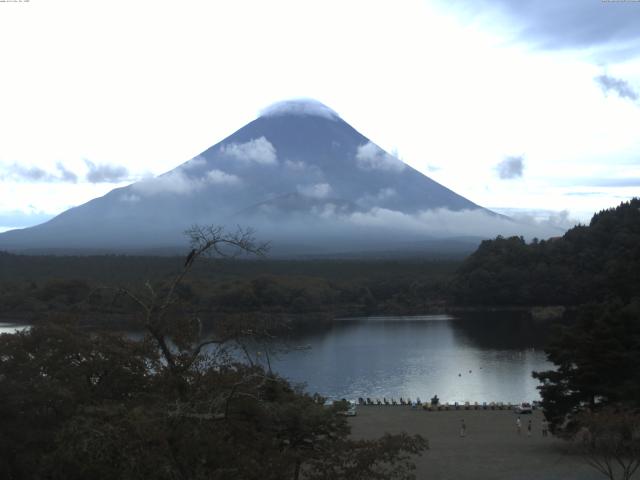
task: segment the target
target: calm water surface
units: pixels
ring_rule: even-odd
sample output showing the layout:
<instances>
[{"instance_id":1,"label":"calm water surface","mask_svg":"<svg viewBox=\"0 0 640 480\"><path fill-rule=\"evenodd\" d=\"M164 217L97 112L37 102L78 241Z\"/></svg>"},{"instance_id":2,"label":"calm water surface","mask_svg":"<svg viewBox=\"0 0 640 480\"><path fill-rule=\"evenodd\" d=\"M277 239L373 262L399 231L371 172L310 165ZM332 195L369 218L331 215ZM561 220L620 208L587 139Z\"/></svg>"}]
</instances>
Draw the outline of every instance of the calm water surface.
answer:
<instances>
[{"instance_id":1,"label":"calm water surface","mask_svg":"<svg viewBox=\"0 0 640 480\"><path fill-rule=\"evenodd\" d=\"M469 314L461 317L434 315L407 317L374 317L337 320L327 329L297 335L277 346L289 350L284 354L271 354L271 365L274 370L294 382L305 382L308 392L316 392L332 398L383 397L405 397L428 399L436 394L444 401L479 401L523 402L538 399L537 382L531 375L531 371L552 369L543 351L547 329L526 319L515 318L514 314Z\"/></svg>"},{"instance_id":2,"label":"calm water surface","mask_svg":"<svg viewBox=\"0 0 640 480\"><path fill-rule=\"evenodd\" d=\"M255 346L253 355L266 365L266 350L273 370L295 383L304 383L310 393L316 392L328 397L356 399L360 397L382 398L417 397L426 400L437 394L443 402L481 402L500 401L513 403L539 399L538 382L530 376L533 370L547 370L552 368L543 351L549 328L511 313L470 313L458 316L432 315L404 317L372 317L340 319L315 330L296 334L268 345ZM12 333L29 326L18 323L0 323L0 333ZM140 334L128 332L133 338Z\"/></svg>"}]
</instances>

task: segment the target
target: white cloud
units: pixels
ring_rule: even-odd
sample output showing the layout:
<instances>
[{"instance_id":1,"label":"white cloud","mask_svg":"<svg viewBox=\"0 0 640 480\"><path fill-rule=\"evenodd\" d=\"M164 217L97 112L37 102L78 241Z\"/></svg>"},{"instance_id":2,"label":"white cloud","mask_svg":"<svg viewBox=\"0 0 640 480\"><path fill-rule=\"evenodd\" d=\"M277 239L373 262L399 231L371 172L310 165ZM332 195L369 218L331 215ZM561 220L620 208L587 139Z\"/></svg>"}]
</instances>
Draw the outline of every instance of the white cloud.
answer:
<instances>
[{"instance_id":1,"label":"white cloud","mask_svg":"<svg viewBox=\"0 0 640 480\"><path fill-rule=\"evenodd\" d=\"M336 219L359 226L380 228L406 231L431 236L464 236L471 235L492 238L498 235L508 236L521 235L529 239L534 237L543 238L559 235L571 226L566 213L561 212L552 219L537 219L530 217L522 216L512 219L489 214L482 210L470 210L454 211L442 208L422 211L414 214L409 214L385 208L374 207L367 211L336 215ZM333 212L325 211L322 217L326 218Z\"/></svg>"},{"instance_id":2,"label":"white cloud","mask_svg":"<svg viewBox=\"0 0 640 480\"><path fill-rule=\"evenodd\" d=\"M0 213L15 210L25 212L29 212L33 210L51 215L55 215L72 207L80 205L100 196L104 195L113 189L115 185L106 183L92 184L86 182L68 183L57 182L49 183L40 183L32 182L28 183L15 181L2 181L0 188ZM115 186L125 186L124 183Z\"/></svg>"},{"instance_id":3,"label":"white cloud","mask_svg":"<svg viewBox=\"0 0 640 480\"><path fill-rule=\"evenodd\" d=\"M185 168L190 169L200 167L206 165L207 161L204 157L200 156L196 156L183 164L183 168Z\"/></svg>"},{"instance_id":4,"label":"white cloud","mask_svg":"<svg viewBox=\"0 0 640 480\"><path fill-rule=\"evenodd\" d=\"M325 179L325 175L319 166L306 163L302 161L285 160L283 164L291 178L297 178L306 183L304 184L315 183L322 183Z\"/></svg>"},{"instance_id":5,"label":"white cloud","mask_svg":"<svg viewBox=\"0 0 640 480\"><path fill-rule=\"evenodd\" d=\"M263 136L256 139L253 139L241 144L235 143L220 146L220 152L223 154L244 162L253 162L264 165L273 165L277 163L277 158L274 146Z\"/></svg>"},{"instance_id":6,"label":"white cloud","mask_svg":"<svg viewBox=\"0 0 640 480\"><path fill-rule=\"evenodd\" d=\"M334 217L338 213L336 204L331 203L325 203L320 209L313 207L312 212L321 217L327 219Z\"/></svg>"},{"instance_id":7,"label":"white cloud","mask_svg":"<svg viewBox=\"0 0 640 480\"><path fill-rule=\"evenodd\" d=\"M567 230L580 223L579 219L573 217L568 210L557 211L551 210L532 210L514 208L510 209L500 209L499 212L508 216L518 223L523 224L538 225L555 229Z\"/></svg>"},{"instance_id":8,"label":"white cloud","mask_svg":"<svg viewBox=\"0 0 640 480\"><path fill-rule=\"evenodd\" d=\"M136 203L140 201L140 196L139 196L135 194L125 194L120 197L120 201L128 203Z\"/></svg>"},{"instance_id":9,"label":"white cloud","mask_svg":"<svg viewBox=\"0 0 640 480\"><path fill-rule=\"evenodd\" d=\"M377 199L383 200L396 196L397 194L396 190L392 188L383 188L381 189L380 189L377 195Z\"/></svg>"},{"instance_id":10,"label":"white cloud","mask_svg":"<svg viewBox=\"0 0 640 480\"><path fill-rule=\"evenodd\" d=\"M10 211L0 211L0 232L17 228L22 228L32 226L38 224L43 223L52 218L52 215L41 212L31 208L30 211L25 212L16 210Z\"/></svg>"},{"instance_id":11,"label":"white cloud","mask_svg":"<svg viewBox=\"0 0 640 480\"><path fill-rule=\"evenodd\" d=\"M307 167L307 166L304 162L300 161L296 161L286 160L284 163L285 167L294 171L304 171Z\"/></svg>"},{"instance_id":12,"label":"white cloud","mask_svg":"<svg viewBox=\"0 0 640 480\"><path fill-rule=\"evenodd\" d=\"M311 214L318 216L324 220L335 221L336 219L339 221L343 221L347 218L351 211L348 205L337 205L333 203L329 202L318 205L313 206L310 210Z\"/></svg>"},{"instance_id":13,"label":"white cloud","mask_svg":"<svg viewBox=\"0 0 640 480\"><path fill-rule=\"evenodd\" d=\"M335 111L318 101L313 99L292 99L275 103L266 108L261 111L261 116L297 115L298 116L318 116L332 120L336 120L340 118Z\"/></svg>"},{"instance_id":14,"label":"white cloud","mask_svg":"<svg viewBox=\"0 0 640 480\"><path fill-rule=\"evenodd\" d=\"M208 183L222 185L236 185L241 183L241 178L233 174L229 174L217 169L213 169L208 171L206 175L206 179Z\"/></svg>"},{"instance_id":15,"label":"white cloud","mask_svg":"<svg viewBox=\"0 0 640 480\"><path fill-rule=\"evenodd\" d=\"M330 194L332 190L330 185L326 183L318 183L320 184L306 185L299 185L296 187L298 192L303 195L308 197L320 199L325 198Z\"/></svg>"},{"instance_id":16,"label":"white cloud","mask_svg":"<svg viewBox=\"0 0 640 480\"><path fill-rule=\"evenodd\" d=\"M195 190L201 189L200 181L190 178L178 169L157 177L146 179L132 185L132 189L146 196L165 193L188 194Z\"/></svg>"},{"instance_id":17,"label":"white cloud","mask_svg":"<svg viewBox=\"0 0 640 480\"><path fill-rule=\"evenodd\" d=\"M210 185L236 185L240 183L241 179L234 175L228 174L220 170L213 169L209 171L202 177L193 178L188 176L181 170L175 170L157 177L143 180L137 183L132 185L132 189L141 194L147 196L164 193L171 193L183 195L187 195L198 191Z\"/></svg>"},{"instance_id":18,"label":"white cloud","mask_svg":"<svg viewBox=\"0 0 640 480\"><path fill-rule=\"evenodd\" d=\"M357 204L362 206L367 207L377 206L379 203L396 196L397 194L396 190L392 188L381 188L377 193L373 195L369 194L363 196L356 201Z\"/></svg>"},{"instance_id":19,"label":"white cloud","mask_svg":"<svg viewBox=\"0 0 640 480\"><path fill-rule=\"evenodd\" d=\"M404 170L405 164L396 158L388 154L372 142L365 143L367 144L359 146L356 155L356 160L359 167L364 170L376 170L398 172Z\"/></svg>"}]
</instances>

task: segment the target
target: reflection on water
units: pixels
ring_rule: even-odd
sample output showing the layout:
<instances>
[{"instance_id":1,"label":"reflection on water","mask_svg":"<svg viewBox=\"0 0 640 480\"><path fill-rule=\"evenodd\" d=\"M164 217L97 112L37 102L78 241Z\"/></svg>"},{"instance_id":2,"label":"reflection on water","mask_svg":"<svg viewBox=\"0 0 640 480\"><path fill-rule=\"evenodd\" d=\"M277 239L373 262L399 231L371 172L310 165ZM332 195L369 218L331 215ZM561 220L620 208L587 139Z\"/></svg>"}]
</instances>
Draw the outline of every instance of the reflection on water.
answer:
<instances>
[{"instance_id":1,"label":"reflection on water","mask_svg":"<svg viewBox=\"0 0 640 480\"><path fill-rule=\"evenodd\" d=\"M539 325L525 319L515 318L513 313L504 316L492 315L467 315L455 318L450 316L384 317L341 319L335 322L327 330L301 334L288 339L289 352L270 359L273 369L294 382L305 382L309 391L332 397L342 397L354 399L358 397L420 397L424 400L436 394L444 401L492 401L515 402L538 399L537 382L531 375L532 370L545 370L551 368L542 350L545 333ZM286 346L281 344L270 347L273 351Z\"/></svg>"},{"instance_id":2,"label":"reflection on water","mask_svg":"<svg viewBox=\"0 0 640 480\"><path fill-rule=\"evenodd\" d=\"M468 313L454 317L443 315L404 317L375 317L340 319L331 324L274 342L266 348L273 370L296 383L305 383L309 392L317 392L327 397L356 399L360 397L382 398L417 397L426 400L437 394L442 401L475 402L503 401L513 403L538 399L537 382L531 375L531 371L552 369L542 350L548 329L515 313ZM29 326L17 323L0 323L0 333L11 333ZM126 332L130 338L141 339L141 332ZM253 354L265 350L265 345L254 348ZM255 356L266 364L266 354Z\"/></svg>"}]
</instances>

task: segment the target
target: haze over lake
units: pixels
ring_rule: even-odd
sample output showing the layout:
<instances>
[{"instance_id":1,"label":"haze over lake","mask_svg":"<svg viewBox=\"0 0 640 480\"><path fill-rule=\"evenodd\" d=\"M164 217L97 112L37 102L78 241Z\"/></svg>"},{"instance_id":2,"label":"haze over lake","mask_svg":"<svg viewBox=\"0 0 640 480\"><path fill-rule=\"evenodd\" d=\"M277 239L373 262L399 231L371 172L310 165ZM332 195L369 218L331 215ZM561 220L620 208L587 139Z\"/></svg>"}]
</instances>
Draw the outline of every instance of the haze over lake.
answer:
<instances>
[{"instance_id":1,"label":"haze over lake","mask_svg":"<svg viewBox=\"0 0 640 480\"><path fill-rule=\"evenodd\" d=\"M535 370L547 370L553 367L546 359L543 349L547 328L512 313L466 314L457 316L431 315L405 317L368 317L337 320L324 330L296 334L284 342L277 342L277 347L291 349L286 353L278 354L270 359L273 369L294 382L305 382L310 393L317 392L327 397L355 399L359 397L383 398L416 397L426 400L437 394L442 401L519 402L538 399L537 382L530 374Z\"/></svg>"}]
</instances>

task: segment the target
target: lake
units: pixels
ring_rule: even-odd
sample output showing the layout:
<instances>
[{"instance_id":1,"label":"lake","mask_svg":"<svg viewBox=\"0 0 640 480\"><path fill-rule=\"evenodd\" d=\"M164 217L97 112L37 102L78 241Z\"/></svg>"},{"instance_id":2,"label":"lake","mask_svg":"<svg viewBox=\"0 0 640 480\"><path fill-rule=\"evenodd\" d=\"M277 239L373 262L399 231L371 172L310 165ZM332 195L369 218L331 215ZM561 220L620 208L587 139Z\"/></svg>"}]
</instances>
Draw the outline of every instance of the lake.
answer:
<instances>
[{"instance_id":1,"label":"lake","mask_svg":"<svg viewBox=\"0 0 640 480\"><path fill-rule=\"evenodd\" d=\"M437 394L442 401L455 402L519 402L539 399L538 382L530 376L533 370L547 370L552 368L543 351L548 328L513 313L469 313L462 315L429 315L405 317L374 317L339 319L326 328L310 332L299 333L268 347L271 365L274 371L294 382L304 382L309 393L317 392L330 398L356 399L360 397L382 398L417 397L426 400ZM277 349L289 350L285 353L273 354ZM265 362L264 352L259 357Z\"/></svg>"},{"instance_id":2,"label":"lake","mask_svg":"<svg viewBox=\"0 0 640 480\"><path fill-rule=\"evenodd\" d=\"M538 382L530 376L532 371L552 369L552 365L546 359L543 349L549 329L545 324L537 323L520 314L512 312L469 312L457 315L433 315L386 317L370 317L338 319L327 325L297 333L269 344L253 347L253 356L266 366L266 350L273 370L295 383L305 383L307 391L331 398L407 398L427 400L437 394L443 402L519 402L539 399ZM0 333L11 333L28 326L16 323L0 323ZM133 338L138 338L141 333L127 332Z\"/></svg>"}]
</instances>

